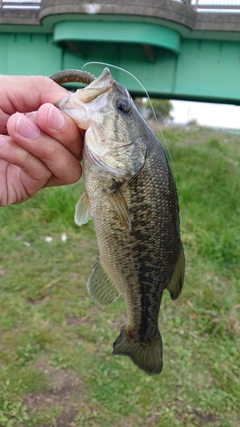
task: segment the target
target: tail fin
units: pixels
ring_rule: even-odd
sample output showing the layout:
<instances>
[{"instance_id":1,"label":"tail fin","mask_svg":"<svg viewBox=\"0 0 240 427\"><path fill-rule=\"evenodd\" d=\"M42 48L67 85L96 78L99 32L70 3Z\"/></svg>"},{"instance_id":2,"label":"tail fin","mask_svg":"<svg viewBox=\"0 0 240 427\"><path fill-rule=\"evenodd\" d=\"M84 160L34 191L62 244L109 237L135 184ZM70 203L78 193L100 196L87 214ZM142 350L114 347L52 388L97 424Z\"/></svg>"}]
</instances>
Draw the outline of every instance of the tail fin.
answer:
<instances>
[{"instance_id":1,"label":"tail fin","mask_svg":"<svg viewBox=\"0 0 240 427\"><path fill-rule=\"evenodd\" d=\"M113 355L122 355L129 356L132 361L138 368L142 370L147 374L153 376L161 373L162 368L162 343L161 336L159 332L155 339L151 344L147 343L131 338L126 334L125 330L125 326L122 326L120 334L116 340L113 344Z\"/></svg>"}]
</instances>

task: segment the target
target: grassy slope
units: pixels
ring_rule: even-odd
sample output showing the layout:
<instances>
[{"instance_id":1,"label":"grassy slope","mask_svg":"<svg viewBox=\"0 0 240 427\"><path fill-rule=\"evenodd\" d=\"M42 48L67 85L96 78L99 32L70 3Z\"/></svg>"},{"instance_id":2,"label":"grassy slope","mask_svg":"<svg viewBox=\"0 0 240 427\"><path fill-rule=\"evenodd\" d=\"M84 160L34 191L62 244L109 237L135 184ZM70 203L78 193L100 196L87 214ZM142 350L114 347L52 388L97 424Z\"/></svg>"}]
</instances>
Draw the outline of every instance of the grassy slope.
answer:
<instances>
[{"instance_id":1,"label":"grassy slope","mask_svg":"<svg viewBox=\"0 0 240 427\"><path fill-rule=\"evenodd\" d=\"M91 223L79 229L73 222L74 205L80 193L79 184L71 187L44 190L34 199L23 205L0 209L1 242L0 265L1 296L0 301L0 427L63 426L156 426L163 427L190 426L236 427L240 425L240 366L239 355L240 333L240 269L239 264L240 242L240 140L235 136L205 129L173 130L164 132L175 166L181 212L181 227L187 262L186 278L182 296L175 302L171 301L167 292L164 296L159 322L164 344L164 369L160 376L148 377L134 366L128 358L111 356L111 346L125 320L125 308L122 300L118 300L104 311L95 306L87 296L85 284L97 253L94 231ZM67 242L62 242L61 233L67 233ZM49 235L54 238L48 244L44 238Z\"/></svg>"}]
</instances>

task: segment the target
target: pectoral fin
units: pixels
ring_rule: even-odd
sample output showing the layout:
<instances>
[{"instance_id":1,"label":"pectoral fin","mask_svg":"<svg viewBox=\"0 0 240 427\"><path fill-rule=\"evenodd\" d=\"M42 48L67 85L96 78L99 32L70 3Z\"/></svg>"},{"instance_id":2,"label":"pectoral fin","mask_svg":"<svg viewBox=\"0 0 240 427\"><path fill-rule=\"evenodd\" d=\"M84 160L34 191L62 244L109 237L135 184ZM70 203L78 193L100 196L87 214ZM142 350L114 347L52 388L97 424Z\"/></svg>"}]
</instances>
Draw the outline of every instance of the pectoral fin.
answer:
<instances>
[{"instance_id":1,"label":"pectoral fin","mask_svg":"<svg viewBox=\"0 0 240 427\"><path fill-rule=\"evenodd\" d=\"M130 214L126 201L124 197L119 189L115 189L114 191L107 191L108 199L113 209L117 215L123 227L127 228L130 232L131 228L131 221Z\"/></svg>"},{"instance_id":2,"label":"pectoral fin","mask_svg":"<svg viewBox=\"0 0 240 427\"><path fill-rule=\"evenodd\" d=\"M96 303L103 308L111 303L120 296L120 294L113 283L99 257L96 262L92 270L92 272L88 280L87 287L88 293L92 300Z\"/></svg>"},{"instance_id":3,"label":"pectoral fin","mask_svg":"<svg viewBox=\"0 0 240 427\"><path fill-rule=\"evenodd\" d=\"M91 217L89 211L90 206L88 197L86 191L84 191L84 192L78 201L75 208L75 214L74 219L76 224L80 226L88 222Z\"/></svg>"},{"instance_id":4,"label":"pectoral fin","mask_svg":"<svg viewBox=\"0 0 240 427\"><path fill-rule=\"evenodd\" d=\"M174 300L178 298L181 293L182 288L184 280L185 264L185 259L182 245L181 247L175 268L170 282L167 288L170 293L172 300Z\"/></svg>"}]
</instances>

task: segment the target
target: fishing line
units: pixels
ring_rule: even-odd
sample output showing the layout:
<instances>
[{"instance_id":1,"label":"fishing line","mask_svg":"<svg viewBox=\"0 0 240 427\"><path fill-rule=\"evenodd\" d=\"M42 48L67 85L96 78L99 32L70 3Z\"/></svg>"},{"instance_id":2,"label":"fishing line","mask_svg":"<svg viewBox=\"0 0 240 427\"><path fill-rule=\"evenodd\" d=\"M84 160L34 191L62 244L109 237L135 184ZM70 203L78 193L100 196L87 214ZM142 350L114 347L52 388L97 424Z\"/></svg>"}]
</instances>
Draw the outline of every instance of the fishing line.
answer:
<instances>
[{"instance_id":1,"label":"fishing line","mask_svg":"<svg viewBox=\"0 0 240 427\"><path fill-rule=\"evenodd\" d=\"M177 176L176 171L172 157L166 141L165 139L158 120L151 100L149 95L147 91L143 85L140 81L135 75L121 67L107 63L103 62L93 61L91 61L86 63L82 66L82 70L88 66L91 65L101 65L114 68L118 70L122 71L129 75L134 79L135 79L140 86L143 90L148 100L156 123L165 147L167 156L172 166L174 178L176 182L177 180Z\"/></svg>"}]
</instances>

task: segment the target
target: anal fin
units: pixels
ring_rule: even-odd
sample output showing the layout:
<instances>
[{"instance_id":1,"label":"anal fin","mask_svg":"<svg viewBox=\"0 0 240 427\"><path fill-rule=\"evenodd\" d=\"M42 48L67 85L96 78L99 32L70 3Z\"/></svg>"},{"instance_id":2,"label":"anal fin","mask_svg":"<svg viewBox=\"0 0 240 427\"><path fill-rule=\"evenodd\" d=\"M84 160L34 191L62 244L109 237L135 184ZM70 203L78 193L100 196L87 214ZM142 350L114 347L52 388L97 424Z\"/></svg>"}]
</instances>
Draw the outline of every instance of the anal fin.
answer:
<instances>
[{"instance_id":1,"label":"anal fin","mask_svg":"<svg viewBox=\"0 0 240 427\"><path fill-rule=\"evenodd\" d=\"M119 292L115 286L112 280L109 276L99 256L92 270L92 272L88 280L87 287L88 293L92 300L97 304L103 308L110 304L120 296Z\"/></svg>"}]
</instances>

